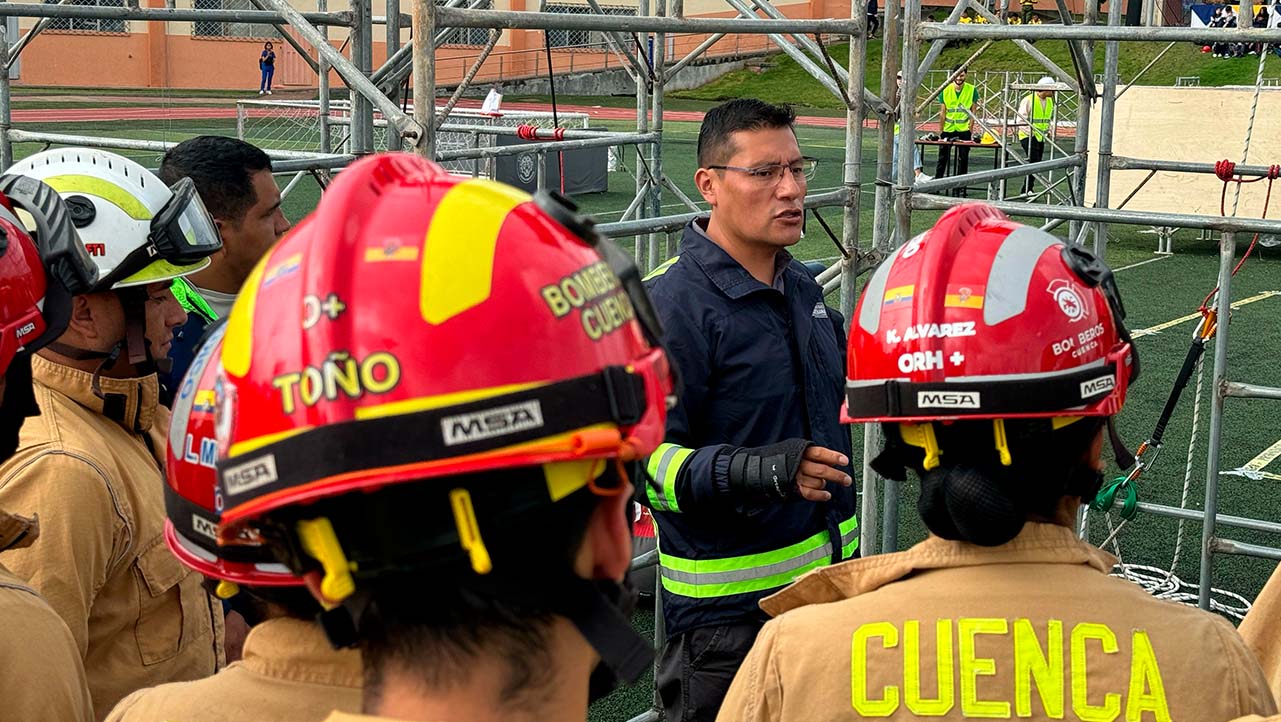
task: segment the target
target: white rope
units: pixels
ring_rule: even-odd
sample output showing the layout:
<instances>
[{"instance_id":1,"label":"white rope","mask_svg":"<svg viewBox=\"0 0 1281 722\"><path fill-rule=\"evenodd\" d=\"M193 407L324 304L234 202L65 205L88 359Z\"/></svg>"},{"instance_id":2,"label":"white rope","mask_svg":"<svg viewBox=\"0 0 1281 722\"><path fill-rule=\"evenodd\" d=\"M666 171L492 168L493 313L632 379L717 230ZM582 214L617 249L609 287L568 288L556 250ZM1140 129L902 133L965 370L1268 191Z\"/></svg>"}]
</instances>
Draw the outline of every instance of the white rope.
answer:
<instances>
[{"instance_id":1,"label":"white rope","mask_svg":"<svg viewBox=\"0 0 1281 722\"><path fill-rule=\"evenodd\" d=\"M1181 494L1180 509L1186 509L1192 479L1194 458L1199 422L1204 374L1203 356L1197 360L1197 381L1194 399L1194 403L1191 429L1185 464L1185 475ZM1180 518L1177 525L1176 544L1168 576L1173 577L1179 562L1183 543L1185 519Z\"/></svg>"},{"instance_id":2,"label":"white rope","mask_svg":"<svg viewBox=\"0 0 1281 722\"><path fill-rule=\"evenodd\" d=\"M1268 53L1265 46L1260 53L1250 117L1245 136L1244 146L1240 165L1245 166L1248 158L1253 130L1262 86L1265 63ZM1243 184L1237 183L1235 187L1232 216L1236 216L1241 190Z\"/></svg>"}]
</instances>

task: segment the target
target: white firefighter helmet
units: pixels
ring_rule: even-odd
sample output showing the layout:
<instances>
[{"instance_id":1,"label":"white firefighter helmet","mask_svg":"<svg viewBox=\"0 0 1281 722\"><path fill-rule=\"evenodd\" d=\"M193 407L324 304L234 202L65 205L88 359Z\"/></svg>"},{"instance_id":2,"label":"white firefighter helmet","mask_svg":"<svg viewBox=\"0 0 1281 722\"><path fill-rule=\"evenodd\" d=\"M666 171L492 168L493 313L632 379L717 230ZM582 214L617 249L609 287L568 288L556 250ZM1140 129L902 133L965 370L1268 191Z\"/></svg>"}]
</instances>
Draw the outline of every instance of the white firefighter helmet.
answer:
<instances>
[{"instance_id":1,"label":"white firefighter helmet","mask_svg":"<svg viewBox=\"0 0 1281 722\"><path fill-rule=\"evenodd\" d=\"M67 148L43 151L15 163L7 172L35 178L51 186L61 196L88 253L99 269L99 282L91 291L127 288L167 280L199 271L209 264L209 256L221 249L221 239L191 180L184 179L170 187L136 161L98 149Z\"/></svg>"}]
</instances>

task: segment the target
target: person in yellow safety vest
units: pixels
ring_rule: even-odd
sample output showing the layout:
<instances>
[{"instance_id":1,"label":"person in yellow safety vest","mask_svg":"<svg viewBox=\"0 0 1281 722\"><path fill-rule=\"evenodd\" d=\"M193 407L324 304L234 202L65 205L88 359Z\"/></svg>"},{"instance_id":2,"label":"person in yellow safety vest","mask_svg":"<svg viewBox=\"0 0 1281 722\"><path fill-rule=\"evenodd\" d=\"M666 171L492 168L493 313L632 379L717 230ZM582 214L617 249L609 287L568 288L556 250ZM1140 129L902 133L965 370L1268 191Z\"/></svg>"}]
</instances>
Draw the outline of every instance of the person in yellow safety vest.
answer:
<instances>
[{"instance_id":1,"label":"person in yellow safety vest","mask_svg":"<svg viewBox=\"0 0 1281 722\"><path fill-rule=\"evenodd\" d=\"M1019 141L1026 158L1032 163L1041 161L1044 156L1046 134L1053 136L1050 126L1054 116L1054 106L1055 81L1047 76L1042 76L1036 83L1036 90L1027 94L1021 101L1016 114ZM1033 178L1030 174L1025 180L1023 194L1032 192Z\"/></svg>"},{"instance_id":2,"label":"person in yellow safety vest","mask_svg":"<svg viewBox=\"0 0 1281 722\"><path fill-rule=\"evenodd\" d=\"M967 203L948 210L931 230L907 243L871 275L850 327L848 378L843 421L879 424L886 442L871 467L887 478L905 482L909 472L920 480L919 512L931 535L910 550L817 568L759 604L771 616L742 664L720 711L719 722L831 722L868 718L961 720L1006 719L1162 722L1276 714L1276 705L1259 664L1229 622L1218 615L1152 598L1137 586L1108 575L1118 560L1078 537L1074 525L1081 502L1094 499L1102 481L1104 440L1139 370L1139 358L1126 327L1120 294L1111 271L1088 251L1009 219L988 205Z\"/></svg>"},{"instance_id":3,"label":"person in yellow safety vest","mask_svg":"<svg viewBox=\"0 0 1281 722\"><path fill-rule=\"evenodd\" d=\"M953 70L953 81L944 88L940 95L941 140L961 141L967 143L972 140L971 115L977 112L977 90L973 84L966 83L967 69L963 66ZM935 177L941 178L947 175L952 145L945 144L939 146ZM957 157L955 175L963 175L968 172L969 145L960 145L955 148ZM962 196L968 195L963 187L958 193Z\"/></svg>"}]
</instances>

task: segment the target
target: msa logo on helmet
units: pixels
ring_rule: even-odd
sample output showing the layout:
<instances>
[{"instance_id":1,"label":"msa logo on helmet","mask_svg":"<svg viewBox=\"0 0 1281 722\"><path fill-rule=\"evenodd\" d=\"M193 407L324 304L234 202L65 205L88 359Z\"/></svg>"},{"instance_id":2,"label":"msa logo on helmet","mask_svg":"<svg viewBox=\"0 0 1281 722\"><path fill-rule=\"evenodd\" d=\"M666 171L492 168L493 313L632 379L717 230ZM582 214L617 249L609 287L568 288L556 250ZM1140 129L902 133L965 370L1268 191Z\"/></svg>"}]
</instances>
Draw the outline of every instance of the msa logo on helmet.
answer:
<instances>
[{"instance_id":1,"label":"msa logo on helmet","mask_svg":"<svg viewBox=\"0 0 1281 722\"><path fill-rule=\"evenodd\" d=\"M1072 323L1081 320L1086 316L1087 311L1083 301L1069 280L1057 279L1050 283L1047 289L1054 299L1060 310Z\"/></svg>"},{"instance_id":2,"label":"msa logo on helmet","mask_svg":"<svg viewBox=\"0 0 1281 722\"><path fill-rule=\"evenodd\" d=\"M228 495L235 496L243 494L254 489L276 482L278 477L274 455L267 455L236 466L227 468L222 474L222 481Z\"/></svg>"},{"instance_id":3,"label":"msa logo on helmet","mask_svg":"<svg viewBox=\"0 0 1281 722\"><path fill-rule=\"evenodd\" d=\"M979 392L954 392L932 391L919 391L917 395L917 406L922 409L927 408L976 409L981 408L981 396Z\"/></svg>"},{"instance_id":4,"label":"msa logo on helmet","mask_svg":"<svg viewBox=\"0 0 1281 722\"><path fill-rule=\"evenodd\" d=\"M521 432L542 427L544 423L540 403L534 400L526 402L470 413L446 417L441 420L443 441L448 447Z\"/></svg>"},{"instance_id":5,"label":"msa logo on helmet","mask_svg":"<svg viewBox=\"0 0 1281 722\"><path fill-rule=\"evenodd\" d=\"M1080 395L1082 399L1086 399L1114 389L1116 385L1116 380L1114 375L1108 375L1080 383Z\"/></svg>"},{"instance_id":6,"label":"msa logo on helmet","mask_svg":"<svg viewBox=\"0 0 1281 722\"><path fill-rule=\"evenodd\" d=\"M16 330L16 339L19 341L36 330L36 322L31 321Z\"/></svg>"},{"instance_id":7,"label":"msa logo on helmet","mask_svg":"<svg viewBox=\"0 0 1281 722\"><path fill-rule=\"evenodd\" d=\"M198 515L192 514L192 530L197 533L208 538L213 541L217 542L217 526L212 522Z\"/></svg>"}]
</instances>

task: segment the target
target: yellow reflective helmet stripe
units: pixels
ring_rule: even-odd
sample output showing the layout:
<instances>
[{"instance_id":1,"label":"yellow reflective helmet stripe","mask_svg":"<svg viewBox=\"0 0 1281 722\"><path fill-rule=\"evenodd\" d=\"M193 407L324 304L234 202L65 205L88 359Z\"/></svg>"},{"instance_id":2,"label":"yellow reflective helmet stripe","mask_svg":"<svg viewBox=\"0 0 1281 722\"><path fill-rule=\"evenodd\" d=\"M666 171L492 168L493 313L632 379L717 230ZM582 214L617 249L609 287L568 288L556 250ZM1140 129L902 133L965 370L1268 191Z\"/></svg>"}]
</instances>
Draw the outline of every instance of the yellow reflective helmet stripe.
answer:
<instances>
[{"instance_id":1,"label":"yellow reflective helmet stripe","mask_svg":"<svg viewBox=\"0 0 1281 722\"><path fill-rule=\"evenodd\" d=\"M517 206L532 199L527 193L487 179L477 179L458 184L445 194L433 214L424 244L420 293L420 313L427 323L440 324L484 302L491 294L495 251L499 232L509 213Z\"/></svg>"},{"instance_id":2,"label":"yellow reflective helmet stripe","mask_svg":"<svg viewBox=\"0 0 1281 722\"><path fill-rule=\"evenodd\" d=\"M208 257L190 265L180 266L172 264L162 259L158 259L131 275L114 284L111 288L122 288L143 285L161 281L167 281L194 273L207 267L211 262Z\"/></svg>"},{"instance_id":3,"label":"yellow reflective helmet stripe","mask_svg":"<svg viewBox=\"0 0 1281 722\"><path fill-rule=\"evenodd\" d=\"M45 177L42 181L61 194L72 193L82 193L98 197L117 206L131 218L141 221L150 221L154 215L138 198L126 189L105 179L79 174L67 174Z\"/></svg>"}]
</instances>

